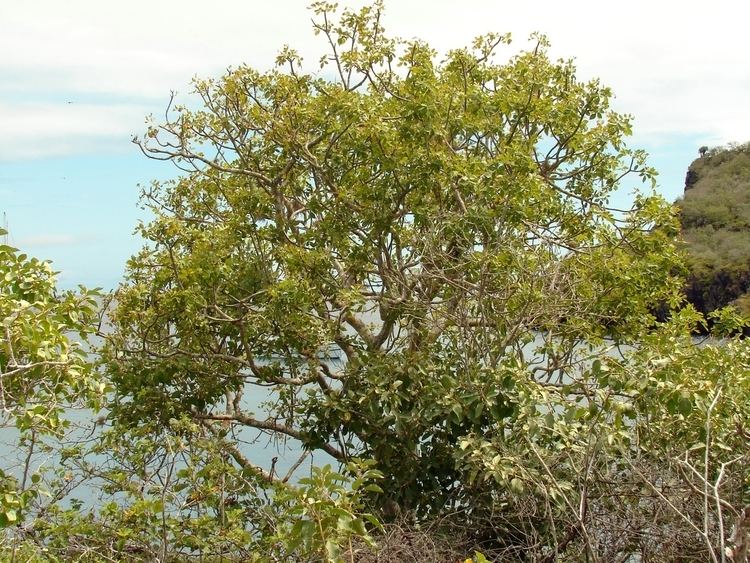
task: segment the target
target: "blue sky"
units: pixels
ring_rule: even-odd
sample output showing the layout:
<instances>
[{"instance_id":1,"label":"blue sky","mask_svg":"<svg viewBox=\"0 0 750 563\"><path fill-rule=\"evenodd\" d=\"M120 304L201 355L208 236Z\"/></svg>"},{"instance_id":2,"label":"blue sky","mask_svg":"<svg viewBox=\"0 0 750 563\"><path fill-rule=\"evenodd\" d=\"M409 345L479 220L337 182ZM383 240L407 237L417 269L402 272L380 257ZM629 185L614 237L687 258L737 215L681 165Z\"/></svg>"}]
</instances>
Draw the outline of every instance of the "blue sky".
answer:
<instances>
[{"instance_id":1,"label":"blue sky","mask_svg":"<svg viewBox=\"0 0 750 563\"><path fill-rule=\"evenodd\" d=\"M126 260L141 244L132 234L137 221L146 217L138 207L138 185L175 175L169 164L148 161L129 140L144 131L145 116L163 112L172 89L189 104L189 80L194 76L218 76L229 66L244 62L263 69L270 67L278 49L286 42L299 50L312 69L324 47L311 31L306 1L278 0L271 2L224 0L209 5L193 0L106 2L87 0L31 0L22 3L0 1L0 210L7 214L13 244L34 255L53 260L64 288L80 283L110 289L120 281ZM670 201L681 195L685 171L703 143L710 146L750 140L750 55L744 42L750 9L733 0L676 3L635 0L617 4L585 0L521 2L466 0L460 4L447 0L386 1L385 27L393 35L424 38L440 51L467 44L474 36L489 31L511 32L515 40L509 54L526 47L525 39L533 30L548 34L556 57L575 57L581 79L599 77L616 92L615 109L635 116L635 132L629 145L647 150L660 173L659 190ZM339 4L357 7L361 2L347 1Z\"/></svg>"}]
</instances>

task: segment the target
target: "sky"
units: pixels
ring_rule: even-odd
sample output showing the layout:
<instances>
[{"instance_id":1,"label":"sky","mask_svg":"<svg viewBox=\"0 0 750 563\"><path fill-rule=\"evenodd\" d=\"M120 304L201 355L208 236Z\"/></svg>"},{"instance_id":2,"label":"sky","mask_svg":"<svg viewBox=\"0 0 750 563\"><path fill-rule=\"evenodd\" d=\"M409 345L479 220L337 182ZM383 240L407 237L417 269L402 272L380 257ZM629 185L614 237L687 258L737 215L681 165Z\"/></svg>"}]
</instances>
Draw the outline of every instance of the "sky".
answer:
<instances>
[{"instance_id":1,"label":"sky","mask_svg":"<svg viewBox=\"0 0 750 563\"><path fill-rule=\"evenodd\" d=\"M6 213L10 243L35 256L52 260L62 288L81 284L112 289L121 281L126 261L143 244L132 234L137 222L148 218L138 205L139 185L177 176L170 164L147 160L130 140L145 131L145 116L162 114L172 92L189 105L191 78L219 77L230 67L245 63L262 70L270 68L279 49L286 43L298 50L312 72L325 47L311 30L308 1L198 0L95 0L0 0L0 211ZM682 194L686 169L702 145L714 146L750 140L750 53L746 41L750 5L739 0L606 2L583 0L523 2L519 0L385 0L384 26L390 35L424 39L440 52L467 45L475 36L491 31L510 32L514 39L509 55L529 46L527 39L533 31L548 35L553 57L575 58L579 79L598 78L615 92L614 109L634 116L634 134L628 145L648 151L651 165L659 171L658 191L671 202ZM363 2L345 1L339 6L359 7Z\"/></svg>"}]
</instances>

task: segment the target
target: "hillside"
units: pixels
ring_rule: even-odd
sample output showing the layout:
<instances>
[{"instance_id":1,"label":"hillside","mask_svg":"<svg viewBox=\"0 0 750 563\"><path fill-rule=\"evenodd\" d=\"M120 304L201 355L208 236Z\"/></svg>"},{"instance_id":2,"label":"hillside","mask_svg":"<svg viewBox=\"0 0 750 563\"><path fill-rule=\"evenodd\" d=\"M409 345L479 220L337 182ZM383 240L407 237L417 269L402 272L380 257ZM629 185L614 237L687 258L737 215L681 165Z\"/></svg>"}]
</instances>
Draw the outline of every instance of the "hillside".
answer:
<instances>
[{"instance_id":1,"label":"hillside","mask_svg":"<svg viewBox=\"0 0 750 563\"><path fill-rule=\"evenodd\" d=\"M750 143L740 145L711 149L693 162L687 172L684 196L677 203L681 210L682 234L687 244L689 276L686 291L688 300L703 312L708 312L731 303L745 313L750 314Z\"/></svg>"}]
</instances>

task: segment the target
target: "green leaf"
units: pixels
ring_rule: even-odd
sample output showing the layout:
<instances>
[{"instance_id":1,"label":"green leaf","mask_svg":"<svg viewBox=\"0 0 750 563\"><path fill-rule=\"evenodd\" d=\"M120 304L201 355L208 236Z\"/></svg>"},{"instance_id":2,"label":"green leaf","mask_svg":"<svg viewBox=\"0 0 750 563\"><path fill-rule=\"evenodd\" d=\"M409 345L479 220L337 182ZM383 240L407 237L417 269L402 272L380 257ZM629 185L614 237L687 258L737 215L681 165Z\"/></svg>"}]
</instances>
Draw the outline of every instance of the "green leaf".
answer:
<instances>
[{"instance_id":1,"label":"green leaf","mask_svg":"<svg viewBox=\"0 0 750 563\"><path fill-rule=\"evenodd\" d=\"M337 563L342 560L340 547L336 544L334 540L330 539L326 541L326 547L327 561Z\"/></svg>"}]
</instances>

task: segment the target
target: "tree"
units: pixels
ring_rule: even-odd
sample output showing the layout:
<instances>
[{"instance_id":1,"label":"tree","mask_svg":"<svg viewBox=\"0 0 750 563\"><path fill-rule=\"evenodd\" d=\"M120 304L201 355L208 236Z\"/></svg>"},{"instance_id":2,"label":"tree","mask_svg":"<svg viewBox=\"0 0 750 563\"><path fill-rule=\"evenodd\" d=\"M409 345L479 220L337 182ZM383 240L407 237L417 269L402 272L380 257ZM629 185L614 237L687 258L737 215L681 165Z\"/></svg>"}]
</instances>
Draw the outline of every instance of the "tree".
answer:
<instances>
[{"instance_id":1,"label":"tree","mask_svg":"<svg viewBox=\"0 0 750 563\"><path fill-rule=\"evenodd\" d=\"M235 464L270 484L281 479L272 466L261 467L241 444L249 428L345 462L356 456L372 459L383 474L382 493L372 492L372 505L425 516L455 509L515 557L534 546L544 558L578 541L593 555L598 548L570 491L604 494L606 485L599 468L610 463L630 431L613 402L621 390L606 379L600 359L656 330L655 308L680 301L679 258L673 240L677 229L672 208L656 195L636 195L630 209L612 208L609 197L630 178L653 183L643 152L625 147L631 120L608 109L611 92L597 81L580 82L571 62L549 60L545 37L534 36L532 48L498 64L496 54L511 42L509 36L487 35L441 59L424 42L389 39L380 24L380 4L335 18L332 4L314 3L315 29L331 47L315 74L304 73L299 55L284 47L273 70L265 74L241 65L221 78L195 82L202 109L171 105L165 123L153 123L138 144L148 157L173 161L184 173L175 181L155 183L142 194L155 219L140 229L148 244L129 263L127 281L119 290L106 357L116 396L111 413L122 424L155 423L168 432L172 421L187 417L206 435L216 437ZM563 514L568 524L556 530L550 518ZM534 508L522 514L519 502Z\"/></svg>"},{"instance_id":2,"label":"tree","mask_svg":"<svg viewBox=\"0 0 750 563\"><path fill-rule=\"evenodd\" d=\"M104 384L95 371L84 346L88 338L96 329L98 316L97 292L88 290L58 292L56 288L56 274L49 263L32 258L7 245L0 245L0 317L2 324L0 355L0 415L3 427L14 426L18 431L18 448L26 450L21 468L8 466L13 456L8 457L0 472L0 484L3 494L0 498L0 528L19 524L25 512L38 498L42 475L34 465L34 453L46 450L40 439L45 436L61 437L68 425L63 414L65 409L74 406L98 407L103 398Z\"/></svg>"}]
</instances>

